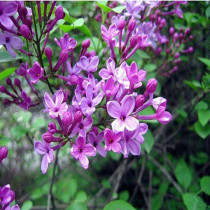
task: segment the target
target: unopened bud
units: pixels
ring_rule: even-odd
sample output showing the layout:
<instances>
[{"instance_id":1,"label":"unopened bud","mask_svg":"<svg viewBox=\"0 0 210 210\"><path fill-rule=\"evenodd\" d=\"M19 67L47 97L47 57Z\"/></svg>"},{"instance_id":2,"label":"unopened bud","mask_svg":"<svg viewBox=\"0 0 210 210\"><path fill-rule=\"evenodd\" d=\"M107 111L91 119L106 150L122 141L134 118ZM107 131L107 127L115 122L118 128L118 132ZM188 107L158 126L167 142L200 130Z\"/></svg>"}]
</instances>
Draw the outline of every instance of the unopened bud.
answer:
<instances>
[{"instance_id":1,"label":"unopened bud","mask_svg":"<svg viewBox=\"0 0 210 210\"><path fill-rule=\"evenodd\" d=\"M176 32L174 35L174 39L177 40L179 36L180 35Z\"/></svg>"},{"instance_id":2,"label":"unopened bud","mask_svg":"<svg viewBox=\"0 0 210 210\"><path fill-rule=\"evenodd\" d=\"M133 18L129 21L128 25L128 29L129 31L133 31L136 25L136 20Z\"/></svg>"},{"instance_id":3,"label":"unopened bud","mask_svg":"<svg viewBox=\"0 0 210 210\"><path fill-rule=\"evenodd\" d=\"M192 40L193 39L193 35L190 35L189 38L189 40Z\"/></svg>"},{"instance_id":4,"label":"unopened bud","mask_svg":"<svg viewBox=\"0 0 210 210\"><path fill-rule=\"evenodd\" d=\"M185 34L189 34L190 32L190 28L188 28L185 30Z\"/></svg>"},{"instance_id":5,"label":"unopened bud","mask_svg":"<svg viewBox=\"0 0 210 210\"><path fill-rule=\"evenodd\" d=\"M7 77L6 82L10 87L12 84L12 80L9 78L8 79Z\"/></svg>"},{"instance_id":6,"label":"unopened bud","mask_svg":"<svg viewBox=\"0 0 210 210\"><path fill-rule=\"evenodd\" d=\"M6 158L8 154L8 149L5 147L0 147L0 162L1 164L2 160Z\"/></svg>"},{"instance_id":7,"label":"unopened bud","mask_svg":"<svg viewBox=\"0 0 210 210\"><path fill-rule=\"evenodd\" d=\"M57 129L56 128L56 124L54 122L50 122L48 125L48 132L52 134L56 133Z\"/></svg>"},{"instance_id":8,"label":"unopened bud","mask_svg":"<svg viewBox=\"0 0 210 210\"><path fill-rule=\"evenodd\" d=\"M194 48L193 47L189 47L188 51L190 52L188 53L192 53L194 50Z\"/></svg>"},{"instance_id":9,"label":"unopened bud","mask_svg":"<svg viewBox=\"0 0 210 210\"><path fill-rule=\"evenodd\" d=\"M130 40L130 44L132 48L136 46L138 42L138 36L134 35L136 36L133 36Z\"/></svg>"},{"instance_id":10,"label":"unopened bud","mask_svg":"<svg viewBox=\"0 0 210 210\"><path fill-rule=\"evenodd\" d=\"M125 18L121 18L119 21L117 26L119 30L123 30L125 26L126 22L124 19Z\"/></svg>"},{"instance_id":11,"label":"unopened bud","mask_svg":"<svg viewBox=\"0 0 210 210\"><path fill-rule=\"evenodd\" d=\"M52 57L52 52L51 48L47 47L45 50L45 54L48 59Z\"/></svg>"},{"instance_id":12,"label":"unopened bud","mask_svg":"<svg viewBox=\"0 0 210 210\"><path fill-rule=\"evenodd\" d=\"M143 95L138 95L136 98L135 105L136 109L143 105L145 101L145 99Z\"/></svg>"},{"instance_id":13,"label":"unopened bud","mask_svg":"<svg viewBox=\"0 0 210 210\"><path fill-rule=\"evenodd\" d=\"M72 122L72 114L71 113L67 111L67 113L66 111L63 115L63 119L62 120L64 124L64 125L69 126Z\"/></svg>"},{"instance_id":14,"label":"unopened bud","mask_svg":"<svg viewBox=\"0 0 210 210\"><path fill-rule=\"evenodd\" d=\"M157 87L157 83L158 84L156 79L152 79L154 78L148 80L146 89L148 93L154 93Z\"/></svg>"},{"instance_id":15,"label":"unopened bud","mask_svg":"<svg viewBox=\"0 0 210 210\"><path fill-rule=\"evenodd\" d=\"M174 59L175 57L176 59L180 57L180 55L181 54L177 53L174 55Z\"/></svg>"},{"instance_id":16,"label":"unopened bud","mask_svg":"<svg viewBox=\"0 0 210 210\"><path fill-rule=\"evenodd\" d=\"M23 24L22 26L21 24L20 31L21 34L24 38L29 39L30 35L30 31L27 25Z\"/></svg>"},{"instance_id":17,"label":"unopened bud","mask_svg":"<svg viewBox=\"0 0 210 210\"><path fill-rule=\"evenodd\" d=\"M21 81L17 78L15 78L14 82L15 86L20 87L21 85Z\"/></svg>"},{"instance_id":18,"label":"unopened bud","mask_svg":"<svg viewBox=\"0 0 210 210\"><path fill-rule=\"evenodd\" d=\"M89 47L91 42L90 39L86 39L88 40L84 40L82 43L82 47L84 48L88 48Z\"/></svg>"},{"instance_id":19,"label":"unopened bud","mask_svg":"<svg viewBox=\"0 0 210 210\"><path fill-rule=\"evenodd\" d=\"M63 18L64 16L63 8L60 6L58 6L55 11L55 16L57 20L59 20Z\"/></svg>"},{"instance_id":20,"label":"unopened bud","mask_svg":"<svg viewBox=\"0 0 210 210\"><path fill-rule=\"evenodd\" d=\"M82 120L83 115L81 111L77 111L74 115L74 121L78 123L79 122Z\"/></svg>"},{"instance_id":21,"label":"unopened bud","mask_svg":"<svg viewBox=\"0 0 210 210\"><path fill-rule=\"evenodd\" d=\"M2 104L9 105L11 104L11 101L9 99L5 98L4 98L2 102L4 103Z\"/></svg>"},{"instance_id":22,"label":"unopened bud","mask_svg":"<svg viewBox=\"0 0 210 210\"><path fill-rule=\"evenodd\" d=\"M170 35L173 35L175 31L173 27L171 27L169 31Z\"/></svg>"},{"instance_id":23,"label":"unopened bud","mask_svg":"<svg viewBox=\"0 0 210 210\"><path fill-rule=\"evenodd\" d=\"M63 49L60 54L60 58L62 62L63 62L67 61L68 57L68 51L69 50Z\"/></svg>"},{"instance_id":24,"label":"unopened bud","mask_svg":"<svg viewBox=\"0 0 210 210\"><path fill-rule=\"evenodd\" d=\"M6 88L4 86L0 85L0 92L5 93L6 92Z\"/></svg>"},{"instance_id":25,"label":"unopened bud","mask_svg":"<svg viewBox=\"0 0 210 210\"><path fill-rule=\"evenodd\" d=\"M183 28L181 27L180 29L180 33L182 33L183 32Z\"/></svg>"}]
</instances>

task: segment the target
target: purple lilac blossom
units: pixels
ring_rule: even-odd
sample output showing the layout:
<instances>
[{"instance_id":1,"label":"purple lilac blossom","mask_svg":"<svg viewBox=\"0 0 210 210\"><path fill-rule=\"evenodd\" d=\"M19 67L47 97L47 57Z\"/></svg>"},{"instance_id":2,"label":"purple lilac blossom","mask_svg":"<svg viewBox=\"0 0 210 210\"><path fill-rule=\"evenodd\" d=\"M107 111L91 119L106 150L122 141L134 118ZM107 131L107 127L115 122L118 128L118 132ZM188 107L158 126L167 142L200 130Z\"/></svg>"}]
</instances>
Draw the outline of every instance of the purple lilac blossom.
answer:
<instances>
[{"instance_id":1,"label":"purple lilac blossom","mask_svg":"<svg viewBox=\"0 0 210 210\"><path fill-rule=\"evenodd\" d=\"M0 33L0 45L5 45L7 49L7 50L10 54L11 56L15 58L16 57L16 53L15 53L14 49L18 49L19 50L23 47L23 43L21 39L8 32L2 33L1 31Z\"/></svg>"},{"instance_id":2,"label":"purple lilac blossom","mask_svg":"<svg viewBox=\"0 0 210 210\"><path fill-rule=\"evenodd\" d=\"M143 1L141 0L136 1L134 0L130 0L125 2L126 12L124 14L125 16L129 16L137 18L141 18L140 14L139 16L140 10L141 12L144 8L143 3L142 5Z\"/></svg>"},{"instance_id":3,"label":"purple lilac blossom","mask_svg":"<svg viewBox=\"0 0 210 210\"><path fill-rule=\"evenodd\" d=\"M44 155L41 163L41 170L44 175L46 173L48 168L48 164L54 161L54 152L52 148L51 148L49 143L47 143L44 141L40 142L42 141L36 141L34 145L34 148L37 153L41 155Z\"/></svg>"},{"instance_id":4,"label":"purple lilac blossom","mask_svg":"<svg viewBox=\"0 0 210 210\"><path fill-rule=\"evenodd\" d=\"M39 80L40 79L41 79L44 73L44 69L40 67L40 64L36 61L33 66L33 67L28 70L28 74L31 78L31 82L34 84L38 82Z\"/></svg>"},{"instance_id":5,"label":"purple lilac blossom","mask_svg":"<svg viewBox=\"0 0 210 210\"><path fill-rule=\"evenodd\" d=\"M0 145L0 165L2 161L2 160L6 158L8 154L8 149L5 147L1 147Z\"/></svg>"},{"instance_id":6,"label":"purple lilac blossom","mask_svg":"<svg viewBox=\"0 0 210 210\"><path fill-rule=\"evenodd\" d=\"M87 169L89 165L89 161L87 157L88 156L95 156L96 154L96 150L90 143L86 144L86 142L85 138L80 136L76 140L76 145L74 142L72 148L71 147L70 153L75 159L79 160L79 161L84 169Z\"/></svg>"},{"instance_id":7,"label":"purple lilac blossom","mask_svg":"<svg viewBox=\"0 0 210 210\"><path fill-rule=\"evenodd\" d=\"M26 110L28 110L30 107L32 101L30 97L29 97L25 91L22 91L21 94L22 101L19 105L20 107Z\"/></svg>"},{"instance_id":8,"label":"purple lilac blossom","mask_svg":"<svg viewBox=\"0 0 210 210\"><path fill-rule=\"evenodd\" d=\"M98 56L95 56L91 58L90 59L85 56L82 56L79 61L78 64L79 67L84 70L88 72L88 73L95 72L97 69L99 63L99 59Z\"/></svg>"}]
</instances>

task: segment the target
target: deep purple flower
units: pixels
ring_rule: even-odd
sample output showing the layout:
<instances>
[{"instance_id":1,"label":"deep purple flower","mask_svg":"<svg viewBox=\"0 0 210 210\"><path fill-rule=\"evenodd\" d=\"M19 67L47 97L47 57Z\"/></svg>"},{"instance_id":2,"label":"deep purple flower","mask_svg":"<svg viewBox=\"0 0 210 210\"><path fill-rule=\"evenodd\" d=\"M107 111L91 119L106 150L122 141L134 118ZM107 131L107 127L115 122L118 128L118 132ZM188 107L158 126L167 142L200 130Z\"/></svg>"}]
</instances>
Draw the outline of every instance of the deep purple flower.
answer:
<instances>
[{"instance_id":1,"label":"deep purple flower","mask_svg":"<svg viewBox=\"0 0 210 210\"><path fill-rule=\"evenodd\" d=\"M8 149L5 147L1 147L0 145L0 165L2 161L2 160L6 158L8 154Z\"/></svg>"},{"instance_id":2,"label":"deep purple flower","mask_svg":"<svg viewBox=\"0 0 210 210\"><path fill-rule=\"evenodd\" d=\"M40 67L40 64L36 61L33 66L33 67L28 70L28 73L31 78L31 82L34 84L37 83L40 78L42 78L42 77L44 73L44 69Z\"/></svg>"},{"instance_id":3,"label":"deep purple flower","mask_svg":"<svg viewBox=\"0 0 210 210\"><path fill-rule=\"evenodd\" d=\"M88 135L88 139L87 137L88 140L96 150L102 157L106 157L106 152L105 150L101 145L102 142L104 137L104 132L100 132L97 136L94 132L90 132Z\"/></svg>"},{"instance_id":4,"label":"deep purple flower","mask_svg":"<svg viewBox=\"0 0 210 210\"><path fill-rule=\"evenodd\" d=\"M63 113L67 111L68 107L69 106L65 103L67 102L63 102L64 98L64 94L62 90L60 90L62 89L58 90L52 99L48 93L46 92L44 96L44 104L46 108L45 112L46 111L49 111L49 115L51 118L55 118L59 116L59 115L63 115Z\"/></svg>"},{"instance_id":5,"label":"deep purple flower","mask_svg":"<svg viewBox=\"0 0 210 210\"><path fill-rule=\"evenodd\" d=\"M135 99L130 95L126 95L122 100L120 105L117 101L111 101L107 103L107 111L110 116L114 118L116 118L112 123L112 129L117 132L122 131L126 128L127 130L132 131L136 129L139 124L139 121L134 117L130 116L130 115L133 111L135 107Z\"/></svg>"},{"instance_id":6,"label":"deep purple flower","mask_svg":"<svg viewBox=\"0 0 210 210\"><path fill-rule=\"evenodd\" d=\"M115 133L111 130L107 128L106 130L105 128L104 134L105 132L104 136L105 140L105 150L108 151L112 150L114 152L119 153L121 150L121 146L119 142L120 141L122 137L122 133L121 132L117 133Z\"/></svg>"},{"instance_id":7,"label":"deep purple flower","mask_svg":"<svg viewBox=\"0 0 210 210\"><path fill-rule=\"evenodd\" d=\"M25 91L22 91L21 93L21 97L23 101L19 104L20 107L26 110L28 110L30 107L32 101L30 97L29 97Z\"/></svg>"},{"instance_id":8,"label":"deep purple flower","mask_svg":"<svg viewBox=\"0 0 210 210\"><path fill-rule=\"evenodd\" d=\"M107 44L114 44L112 43L116 40L115 37L119 34L119 30L118 30L116 25L114 24L113 24L109 26L108 31L107 28L103 25L101 25L101 31L102 37Z\"/></svg>"},{"instance_id":9,"label":"deep purple flower","mask_svg":"<svg viewBox=\"0 0 210 210\"><path fill-rule=\"evenodd\" d=\"M34 148L37 153L41 155L44 155L41 163L41 170L44 175L46 173L48 168L48 164L54 161L54 152L52 148L51 148L49 143L47 143L44 141L40 142L42 141L36 141L34 144Z\"/></svg>"},{"instance_id":10,"label":"deep purple flower","mask_svg":"<svg viewBox=\"0 0 210 210\"><path fill-rule=\"evenodd\" d=\"M15 58L16 57L16 53L15 53L14 49L18 49L18 50L22 48L23 44L22 40L19 38L8 32L2 33L1 31L0 33L0 45L4 45L3 44L6 46L7 50L10 54L11 56Z\"/></svg>"},{"instance_id":11,"label":"deep purple flower","mask_svg":"<svg viewBox=\"0 0 210 210\"><path fill-rule=\"evenodd\" d=\"M27 76L27 72L29 67L29 63L27 62L25 63L21 63L20 68L18 69L16 69L15 73L16 71L16 75L17 73L19 76L23 76L26 77Z\"/></svg>"},{"instance_id":12,"label":"deep purple flower","mask_svg":"<svg viewBox=\"0 0 210 210\"><path fill-rule=\"evenodd\" d=\"M12 16L17 12L18 6L16 2L9 2L3 1L1 2L0 3L0 23L6 28L11 29L13 27L13 23L11 19L10 20L10 16Z\"/></svg>"},{"instance_id":13,"label":"deep purple flower","mask_svg":"<svg viewBox=\"0 0 210 210\"><path fill-rule=\"evenodd\" d=\"M57 38L54 39L54 40L56 43L62 50L65 49L69 51L71 51L76 47L77 43L77 41L75 39L71 38L70 38L68 33L65 33L63 37L62 36L58 42Z\"/></svg>"},{"instance_id":14,"label":"deep purple flower","mask_svg":"<svg viewBox=\"0 0 210 210\"><path fill-rule=\"evenodd\" d=\"M97 69L99 62L99 57L97 56L95 56L91 58L90 59L85 56L82 56L79 61L78 64L79 67L84 70L88 72L88 73L95 72Z\"/></svg>"},{"instance_id":15,"label":"deep purple flower","mask_svg":"<svg viewBox=\"0 0 210 210\"><path fill-rule=\"evenodd\" d=\"M90 143L86 144L86 142L85 138L80 136L76 140L76 144L73 144L72 149L71 147L70 153L75 159L79 160L81 164L84 169L87 169L89 165L89 161L87 157L88 156L95 156L96 154L96 150Z\"/></svg>"}]
</instances>

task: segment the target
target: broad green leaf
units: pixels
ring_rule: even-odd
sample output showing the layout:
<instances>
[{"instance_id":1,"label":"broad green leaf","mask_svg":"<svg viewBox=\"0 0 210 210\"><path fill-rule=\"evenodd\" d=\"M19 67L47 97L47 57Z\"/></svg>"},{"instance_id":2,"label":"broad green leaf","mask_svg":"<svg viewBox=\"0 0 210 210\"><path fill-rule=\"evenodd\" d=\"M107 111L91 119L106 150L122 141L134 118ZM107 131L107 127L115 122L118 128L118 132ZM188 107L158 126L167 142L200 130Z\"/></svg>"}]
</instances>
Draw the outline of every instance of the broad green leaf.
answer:
<instances>
[{"instance_id":1,"label":"broad green leaf","mask_svg":"<svg viewBox=\"0 0 210 210\"><path fill-rule=\"evenodd\" d=\"M122 200L128 201L129 197L129 192L126 190L125 190L121 192L119 196L119 199Z\"/></svg>"},{"instance_id":2,"label":"broad green leaf","mask_svg":"<svg viewBox=\"0 0 210 210\"><path fill-rule=\"evenodd\" d=\"M21 59L22 57L17 55L14 59L6 50L1 50L0 53L0 63L7 62L8 62Z\"/></svg>"},{"instance_id":3,"label":"broad green leaf","mask_svg":"<svg viewBox=\"0 0 210 210\"><path fill-rule=\"evenodd\" d=\"M181 117L186 118L187 116L187 112L181 109L176 109L176 111Z\"/></svg>"},{"instance_id":4,"label":"broad green leaf","mask_svg":"<svg viewBox=\"0 0 210 210\"><path fill-rule=\"evenodd\" d=\"M163 195L159 194L155 194L157 195L152 196L151 200L151 204L152 210L159 210L161 208L163 199Z\"/></svg>"},{"instance_id":5,"label":"broad green leaf","mask_svg":"<svg viewBox=\"0 0 210 210\"><path fill-rule=\"evenodd\" d=\"M125 6L119 6L114 8L111 10L117 13L121 13L125 8Z\"/></svg>"},{"instance_id":6,"label":"broad green leaf","mask_svg":"<svg viewBox=\"0 0 210 210\"><path fill-rule=\"evenodd\" d=\"M16 68L17 67L13 67L6 69L0 73L0 81L8 77L13 73L14 73L14 72Z\"/></svg>"},{"instance_id":7,"label":"broad green leaf","mask_svg":"<svg viewBox=\"0 0 210 210\"><path fill-rule=\"evenodd\" d=\"M187 208L187 210L204 210L206 209L206 205L204 201L198 196L194 195L196 194L188 193L186 193L182 195L183 200L185 205Z\"/></svg>"},{"instance_id":8,"label":"broad green leaf","mask_svg":"<svg viewBox=\"0 0 210 210\"><path fill-rule=\"evenodd\" d=\"M210 16L210 5L206 10L206 18L209 18Z\"/></svg>"},{"instance_id":9,"label":"broad green leaf","mask_svg":"<svg viewBox=\"0 0 210 210\"><path fill-rule=\"evenodd\" d=\"M181 185L186 189L188 188L191 183L192 178L191 173L185 161L184 160L180 160L175 170L175 174L176 178Z\"/></svg>"},{"instance_id":10,"label":"broad green leaf","mask_svg":"<svg viewBox=\"0 0 210 210\"><path fill-rule=\"evenodd\" d=\"M31 124L31 128L35 128L33 129L37 130L41 128L46 126L46 122L44 118L40 117L40 118L35 119L33 123Z\"/></svg>"},{"instance_id":11,"label":"broad green leaf","mask_svg":"<svg viewBox=\"0 0 210 210\"><path fill-rule=\"evenodd\" d=\"M210 59L206 58L198 57L198 59L202 62L208 67L210 68Z\"/></svg>"},{"instance_id":12,"label":"broad green leaf","mask_svg":"<svg viewBox=\"0 0 210 210\"><path fill-rule=\"evenodd\" d=\"M201 190L208 195L210 195L210 176L205 176L201 178L200 182Z\"/></svg>"},{"instance_id":13,"label":"broad green leaf","mask_svg":"<svg viewBox=\"0 0 210 210\"><path fill-rule=\"evenodd\" d=\"M11 139L5 136L2 136L0 139L0 145L2 146L6 146L10 141L11 143Z\"/></svg>"},{"instance_id":14,"label":"broad green leaf","mask_svg":"<svg viewBox=\"0 0 210 210\"><path fill-rule=\"evenodd\" d=\"M87 210L87 208L85 204L84 203L80 203L77 202L73 203L65 210Z\"/></svg>"},{"instance_id":15,"label":"broad green leaf","mask_svg":"<svg viewBox=\"0 0 210 210\"><path fill-rule=\"evenodd\" d=\"M207 125L203 127L200 123L199 121L198 121L194 123L194 128L196 132L201 138L205 139L210 133L210 125L207 124Z\"/></svg>"},{"instance_id":16,"label":"broad green leaf","mask_svg":"<svg viewBox=\"0 0 210 210\"><path fill-rule=\"evenodd\" d=\"M32 208L33 204L34 203L30 200L28 200L24 202L21 208L21 210L30 210Z\"/></svg>"},{"instance_id":17,"label":"broad green leaf","mask_svg":"<svg viewBox=\"0 0 210 210\"><path fill-rule=\"evenodd\" d=\"M204 110L208 109L208 104L206 102L202 101L201 101L197 104L196 105L194 109L197 111L200 110Z\"/></svg>"},{"instance_id":18,"label":"broad green leaf","mask_svg":"<svg viewBox=\"0 0 210 210\"><path fill-rule=\"evenodd\" d=\"M99 2L96 2L96 3L103 11L107 13L111 11L113 10L107 6L106 5Z\"/></svg>"},{"instance_id":19,"label":"broad green leaf","mask_svg":"<svg viewBox=\"0 0 210 210\"><path fill-rule=\"evenodd\" d=\"M190 87L191 88L195 90L196 92L198 88L199 87L201 86L197 85L199 84L195 82L197 81L192 81L184 80L184 83Z\"/></svg>"},{"instance_id":20,"label":"broad green leaf","mask_svg":"<svg viewBox=\"0 0 210 210\"><path fill-rule=\"evenodd\" d=\"M84 25L84 19L82 18L78 18L80 19L76 19L71 25L58 25L60 29L64 31L65 32L69 32L69 31L80 27Z\"/></svg>"},{"instance_id":21,"label":"broad green leaf","mask_svg":"<svg viewBox=\"0 0 210 210\"><path fill-rule=\"evenodd\" d=\"M11 134L18 140L26 135L27 129L24 127L19 125L17 126L13 126L11 130Z\"/></svg>"},{"instance_id":22,"label":"broad green leaf","mask_svg":"<svg viewBox=\"0 0 210 210\"><path fill-rule=\"evenodd\" d=\"M157 66L156 64L149 63L145 65L144 68L147 72L151 72L156 70Z\"/></svg>"},{"instance_id":23,"label":"broad green leaf","mask_svg":"<svg viewBox=\"0 0 210 210\"><path fill-rule=\"evenodd\" d=\"M149 129L146 134L144 136L144 141L142 145L142 149L147 150L145 151L149 154L151 151L154 144L154 138L152 133Z\"/></svg>"},{"instance_id":24,"label":"broad green leaf","mask_svg":"<svg viewBox=\"0 0 210 210\"><path fill-rule=\"evenodd\" d=\"M32 113L27 111L19 111L21 112L17 112L12 115L17 122L20 122L24 124L30 123L29 122L32 116Z\"/></svg>"},{"instance_id":25,"label":"broad green leaf","mask_svg":"<svg viewBox=\"0 0 210 210\"><path fill-rule=\"evenodd\" d=\"M135 210L135 208L125 201L121 200L114 200L116 201L112 201L105 206L103 210L120 210L118 209L123 210Z\"/></svg>"},{"instance_id":26,"label":"broad green leaf","mask_svg":"<svg viewBox=\"0 0 210 210\"><path fill-rule=\"evenodd\" d=\"M198 117L199 121L203 127L207 124L210 119L210 110L199 110L198 113Z\"/></svg>"},{"instance_id":27,"label":"broad green leaf","mask_svg":"<svg viewBox=\"0 0 210 210\"><path fill-rule=\"evenodd\" d=\"M78 202L85 202L87 199L87 195L85 191L79 191L76 196L75 201Z\"/></svg>"}]
</instances>

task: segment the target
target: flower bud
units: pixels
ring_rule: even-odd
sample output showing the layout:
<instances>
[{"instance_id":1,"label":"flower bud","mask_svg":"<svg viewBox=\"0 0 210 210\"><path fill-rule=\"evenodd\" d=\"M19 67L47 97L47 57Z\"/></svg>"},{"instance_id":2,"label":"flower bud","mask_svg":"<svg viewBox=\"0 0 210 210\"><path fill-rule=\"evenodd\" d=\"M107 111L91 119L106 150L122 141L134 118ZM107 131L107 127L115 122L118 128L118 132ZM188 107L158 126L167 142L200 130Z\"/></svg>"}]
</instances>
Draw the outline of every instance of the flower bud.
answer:
<instances>
[{"instance_id":1,"label":"flower bud","mask_svg":"<svg viewBox=\"0 0 210 210\"><path fill-rule=\"evenodd\" d=\"M121 18L119 21L117 26L119 30L123 30L125 26L126 22L124 19L125 18Z\"/></svg>"},{"instance_id":2,"label":"flower bud","mask_svg":"<svg viewBox=\"0 0 210 210\"><path fill-rule=\"evenodd\" d=\"M146 89L149 94L152 93L154 93L157 87L157 83L158 84L156 79L152 79L154 78L148 80Z\"/></svg>"},{"instance_id":3,"label":"flower bud","mask_svg":"<svg viewBox=\"0 0 210 210\"><path fill-rule=\"evenodd\" d=\"M21 81L17 78L15 78L14 82L15 86L20 87L21 85Z\"/></svg>"},{"instance_id":4,"label":"flower bud","mask_svg":"<svg viewBox=\"0 0 210 210\"><path fill-rule=\"evenodd\" d=\"M185 31L185 33L186 35L190 33L190 28L187 28Z\"/></svg>"},{"instance_id":5,"label":"flower bud","mask_svg":"<svg viewBox=\"0 0 210 210\"><path fill-rule=\"evenodd\" d=\"M133 49L137 44L138 42L138 37L136 35L134 36L130 39L130 44Z\"/></svg>"},{"instance_id":6,"label":"flower bud","mask_svg":"<svg viewBox=\"0 0 210 210\"><path fill-rule=\"evenodd\" d=\"M183 28L181 27L180 29L180 33L182 33L183 32Z\"/></svg>"},{"instance_id":7,"label":"flower bud","mask_svg":"<svg viewBox=\"0 0 210 210\"><path fill-rule=\"evenodd\" d=\"M180 57L180 55L181 54L177 53L174 55L174 59L175 57L176 59Z\"/></svg>"},{"instance_id":8,"label":"flower bud","mask_svg":"<svg viewBox=\"0 0 210 210\"><path fill-rule=\"evenodd\" d=\"M72 114L71 113L67 111L67 113L66 111L63 115L63 119L62 120L64 125L68 126L72 123L73 119L72 118Z\"/></svg>"},{"instance_id":9,"label":"flower bud","mask_svg":"<svg viewBox=\"0 0 210 210\"><path fill-rule=\"evenodd\" d=\"M83 115L81 111L77 111L74 115L74 121L78 123L79 122L82 120Z\"/></svg>"},{"instance_id":10,"label":"flower bud","mask_svg":"<svg viewBox=\"0 0 210 210\"><path fill-rule=\"evenodd\" d=\"M91 130L90 132L94 132L96 136L97 134L98 136L98 128L94 126Z\"/></svg>"},{"instance_id":11,"label":"flower bud","mask_svg":"<svg viewBox=\"0 0 210 210\"><path fill-rule=\"evenodd\" d=\"M25 23L30 29L32 25L32 21L30 17L27 17L25 21Z\"/></svg>"},{"instance_id":12,"label":"flower bud","mask_svg":"<svg viewBox=\"0 0 210 210\"><path fill-rule=\"evenodd\" d=\"M145 101L145 100L144 96L140 94L140 95L137 96L135 102L135 107L136 109L143 105Z\"/></svg>"},{"instance_id":13,"label":"flower bud","mask_svg":"<svg viewBox=\"0 0 210 210\"><path fill-rule=\"evenodd\" d=\"M189 40L192 40L193 39L193 35L190 35L189 38Z\"/></svg>"},{"instance_id":14,"label":"flower bud","mask_svg":"<svg viewBox=\"0 0 210 210\"><path fill-rule=\"evenodd\" d=\"M1 93L5 93L6 92L6 88L4 86L0 85L0 91Z\"/></svg>"},{"instance_id":15,"label":"flower bud","mask_svg":"<svg viewBox=\"0 0 210 210\"><path fill-rule=\"evenodd\" d=\"M27 25L23 24L22 26L21 24L20 31L21 34L24 38L29 39L30 39L30 31Z\"/></svg>"},{"instance_id":16,"label":"flower bud","mask_svg":"<svg viewBox=\"0 0 210 210\"><path fill-rule=\"evenodd\" d=\"M52 52L51 48L47 47L45 50L45 54L48 59L52 57Z\"/></svg>"},{"instance_id":17,"label":"flower bud","mask_svg":"<svg viewBox=\"0 0 210 210\"><path fill-rule=\"evenodd\" d=\"M173 27L170 27L169 33L171 34L169 35L173 35L175 31Z\"/></svg>"},{"instance_id":18,"label":"flower bud","mask_svg":"<svg viewBox=\"0 0 210 210\"><path fill-rule=\"evenodd\" d=\"M60 56L59 56L62 62L63 62L67 61L68 57L68 50L64 49L63 49L60 54Z\"/></svg>"},{"instance_id":19,"label":"flower bud","mask_svg":"<svg viewBox=\"0 0 210 210\"><path fill-rule=\"evenodd\" d=\"M136 20L133 18L129 21L128 25L128 29L129 31L133 31L136 25Z\"/></svg>"},{"instance_id":20,"label":"flower bud","mask_svg":"<svg viewBox=\"0 0 210 210\"><path fill-rule=\"evenodd\" d=\"M176 41L177 40L179 36L180 35L176 32L173 37Z\"/></svg>"},{"instance_id":21,"label":"flower bud","mask_svg":"<svg viewBox=\"0 0 210 210\"><path fill-rule=\"evenodd\" d=\"M160 25L161 23L161 25L163 28L166 23L166 20L164 19L162 19Z\"/></svg>"},{"instance_id":22,"label":"flower bud","mask_svg":"<svg viewBox=\"0 0 210 210\"><path fill-rule=\"evenodd\" d=\"M0 162L1 164L2 160L6 158L8 154L8 149L5 147L0 147Z\"/></svg>"},{"instance_id":23,"label":"flower bud","mask_svg":"<svg viewBox=\"0 0 210 210\"><path fill-rule=\"evenodd\" d=\"M54 122L50 122L48 125L48 132L52 134L56 133L57 129L56 128L56 124Z\"/></svg>"},{"instance_id":24,"label":"flower bud","mask_svg":"<svg viewBox=\"0 0 210 210\"><path fill-rule=\"evenodd\" d=\"M188 53L192 53L194 50L194 48L193 47L189 47L188 51L190 52Z\"/></svg>"},{"instance_id":25,"label":"flower bud","mask_svg":"<svg viewBox=\"0 0 210 210\"><path fill-rule=\"evenodd\" d=\"M72 75L70 78L70 81L72 85L76 85L78 82L78 77L76 75Z\"/></svg>"},{"instance_id":26,"label":"flower bud","mask_svg":"<svg viewBox=\"0 0 210 210\"><path fill-rule=\"evenodd\" d=\"M84 48L88 48L89 47L91 42L90 39L86 39L88 40L84 40L82 43L82 47Z\"/></svg>"},{"instance_id":27,"label":"flower bud","mask_svg":"<svg viewBox=\"0 0 210 210\"><path fill-rule=\"evenodd\" d=\"M22 7L20 11L20 15L23 17L27 17L26 16L28 12L26 7Z\"/></svg>"},{"instance_id":28,"label":"flower bud","mask_svg":"<svg viewBox=\"0 0 210 210\"><path fill-rule=\"evenodd\" d=\"M184 36L183 33L180 33L179 36L180 39L183 39Z\"/></svg>"},{"instance_id":29,"label":"flower bud","mask_svg":"<svg viewBox=\"0 0 210 210\"><path fill-rule=\"evenodd\" d=\"M9 99L5 98L4 98L2 102L4 103L2 104L9 105L11 104L11 101Z\"/></svg>"},{"instance_id":30,"label":"flower bud","mask_svg":"<svg viewBox=\"0 0 210 210\"><path fill-rule=\"evenodd\" d=\"M12 84L12 82L10 78L8 78L7 77L6 82L10 87Z\"/></svg>"},{"instance_id":31,"label":"flower bud","mask_svg":"<svg viewBox=\"0 0 210 210\"><path fill-rule=\"evenodd\" d=\"M59 20L63 18L64 16L63 8L60 6L58 6L55 11L55 16L57 20Z\"/></svg>"},{"instance_id":32,"label":"flower bud","mask_svg":"<svg viewBox=\"0 0 210 210\"><path fill-rule=\"evenodd\" d=\"M158 47L156 51L156 54L160 55L159 54L161 53L162 49L161 47Z\"/></svg>"}]
</instances>

